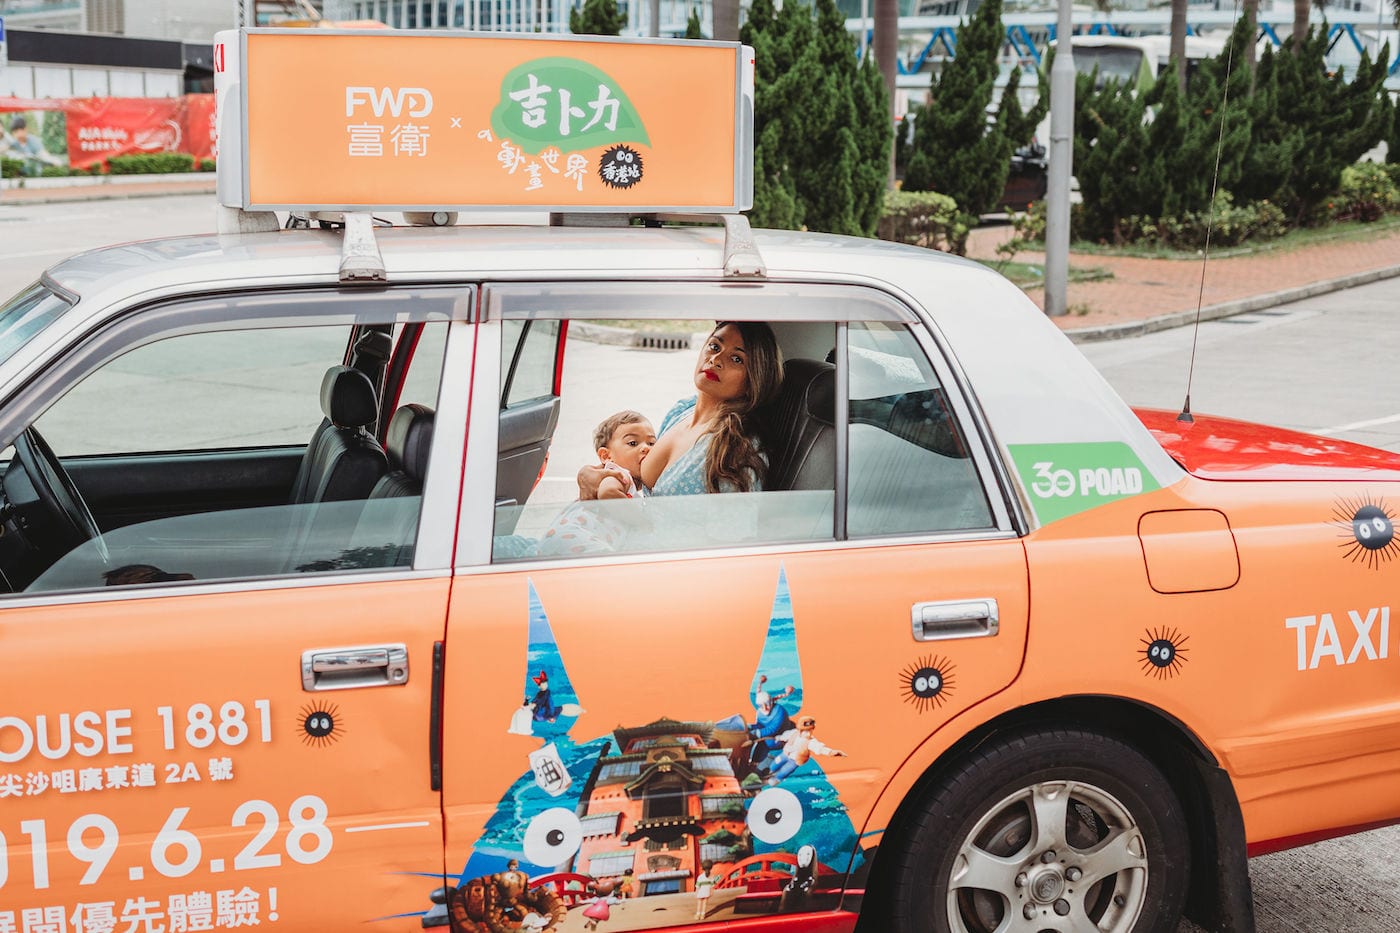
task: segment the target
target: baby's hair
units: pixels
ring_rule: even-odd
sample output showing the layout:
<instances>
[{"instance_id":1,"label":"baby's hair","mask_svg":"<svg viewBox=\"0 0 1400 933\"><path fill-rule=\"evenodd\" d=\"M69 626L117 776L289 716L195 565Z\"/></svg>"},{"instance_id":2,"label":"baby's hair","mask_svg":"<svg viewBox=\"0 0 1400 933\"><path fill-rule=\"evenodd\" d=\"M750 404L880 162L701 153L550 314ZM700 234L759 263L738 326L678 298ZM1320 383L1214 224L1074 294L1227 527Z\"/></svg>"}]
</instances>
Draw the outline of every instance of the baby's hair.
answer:
<instances>
[{"instance_id":1,"label":"baby's hair","mask_svg":"<svg viewBox=\"0 0 1400 933\"><path fill-rule=\"evenodd\" d=\"M608 417L595 428L593 440L595 449L608 447L614 434L618 428L624 425L647 421L644 415L632 410L622 410Z\"/></svg>"}]
</instances>

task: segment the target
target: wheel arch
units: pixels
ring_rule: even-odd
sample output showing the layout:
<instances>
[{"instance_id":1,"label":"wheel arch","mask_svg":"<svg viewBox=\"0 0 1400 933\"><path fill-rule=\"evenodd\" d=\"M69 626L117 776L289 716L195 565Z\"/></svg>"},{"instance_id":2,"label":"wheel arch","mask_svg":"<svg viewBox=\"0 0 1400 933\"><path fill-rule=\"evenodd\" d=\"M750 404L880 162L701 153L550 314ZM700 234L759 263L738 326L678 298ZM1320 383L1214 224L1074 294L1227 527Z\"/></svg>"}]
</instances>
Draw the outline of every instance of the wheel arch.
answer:
<instances>
[{"instance_id":1,"label":"wheel arch","mask_svg":"<svg viewBox=\"0 0 1400 933\"><path fill-rule=\"evenodd\" d=\"M880 856L899 847L901 828L911 822L904 816L948 774L963 757L982 744L1007 735L1052 726L1073 727L1110 736L1139 750L1162 771L1180 798L1191 844L1191 876L1186 908L1187 916L1206 929L1251 933L1254 929L1253 902L1247 867L1246 841L1241 809L1230 778L1207 745L1185 723L1160 708L1122 697L1099 695L1076 695L1041 701L1007 710L969 730L934 758L921 764L917 753L893 777L886 790L907 786L890 816L871 866L858 933L882 929L881 905L889 904L885 878L891 859Z\"/></svg>"}]
</instances>

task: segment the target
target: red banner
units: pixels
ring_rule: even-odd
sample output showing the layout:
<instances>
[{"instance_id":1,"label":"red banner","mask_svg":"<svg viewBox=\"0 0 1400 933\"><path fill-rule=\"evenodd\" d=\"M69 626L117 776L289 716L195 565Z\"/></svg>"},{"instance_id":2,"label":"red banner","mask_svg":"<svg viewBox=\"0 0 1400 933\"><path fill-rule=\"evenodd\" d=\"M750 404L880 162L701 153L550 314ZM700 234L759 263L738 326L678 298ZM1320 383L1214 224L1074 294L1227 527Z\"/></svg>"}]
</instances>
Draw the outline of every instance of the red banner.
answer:
<instances>
[{"instance_id":1,"label":"red banner","mask_svg":"<svg viewBox=\"0 0 1400 933\"><path fill-rule=\"evenodd\" d=\"M217 142L214 127L214 94L192 94L177 98L122 98L30 99L0 96L0 128L6 132L0 143L0 156L24 160L27 174L39 174L44 166L66 166L83 170L117 155L177 152L192 155L197 161L217 156Z\"/></svg>"}]
</instances>

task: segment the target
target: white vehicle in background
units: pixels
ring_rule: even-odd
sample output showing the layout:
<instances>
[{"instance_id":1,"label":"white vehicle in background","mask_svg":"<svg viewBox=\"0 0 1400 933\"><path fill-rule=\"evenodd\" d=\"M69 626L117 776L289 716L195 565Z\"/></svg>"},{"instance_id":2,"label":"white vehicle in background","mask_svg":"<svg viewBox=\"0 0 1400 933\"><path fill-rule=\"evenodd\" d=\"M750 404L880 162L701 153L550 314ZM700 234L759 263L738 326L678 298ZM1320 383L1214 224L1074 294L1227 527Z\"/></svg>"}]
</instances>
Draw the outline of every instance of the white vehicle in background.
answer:
<instances>
[{"instance_id":1,"label":"white vehicle in background","mask_svg":"<svg viewBox=\"0 0 1400 933\"><path fill-rule=\"evenodd\" d=\"M1081 74L1099 73L1098 86L1111 79L1132 83L1140 90L1149 86L1170 65L1170 36L1164 34L1135 37L1106 35L1074 36L1072 42L1076 71ZM1201 61L1219 55L1225 48L1228 35L1206 37L1187 36L1185 52L1188 78Z\"/></svg>"}]
</instances>

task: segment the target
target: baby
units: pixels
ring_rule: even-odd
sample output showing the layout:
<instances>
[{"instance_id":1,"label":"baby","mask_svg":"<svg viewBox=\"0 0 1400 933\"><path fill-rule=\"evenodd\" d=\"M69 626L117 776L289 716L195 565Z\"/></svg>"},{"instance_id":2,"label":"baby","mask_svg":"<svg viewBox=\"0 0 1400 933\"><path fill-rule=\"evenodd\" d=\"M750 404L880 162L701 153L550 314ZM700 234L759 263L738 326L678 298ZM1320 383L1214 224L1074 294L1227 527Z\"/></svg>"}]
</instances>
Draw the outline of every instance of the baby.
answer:
<instances>
[{"instance_id":1,"label":"baby","mask_svg":"<svg viewBox=\"0 0 1400 933\"><path fill-rule=\"evenodd\" d=\"M624 410L607 418L594 429L594 440L597 456L602 464L614 463L628 474L624 478L610 473L600 481L597 495L598 499L640 497L646 495L646 489L641 478L641 464L656 442L656 433L650 422L637 411Z\"/></svg>"},{"instance_id":2,"label":"baby","mask_svg":"<svg viewBox=\"0 0 1400 933\"><path fill-rule=\"evenodd\" d=\"M598 485L597 500L645 497L647 493L641 477L641 465L657 438L650 422L638 412L625 410L608 417L595 428L594 439L597 457L604 464L613 464L622 469L609 472ZM541 557L611 552L617 550L626 532L616 513L597 506L594 501L576 501L561 511L541 539L539 550Z\"/></svg>"}]
</instances>

